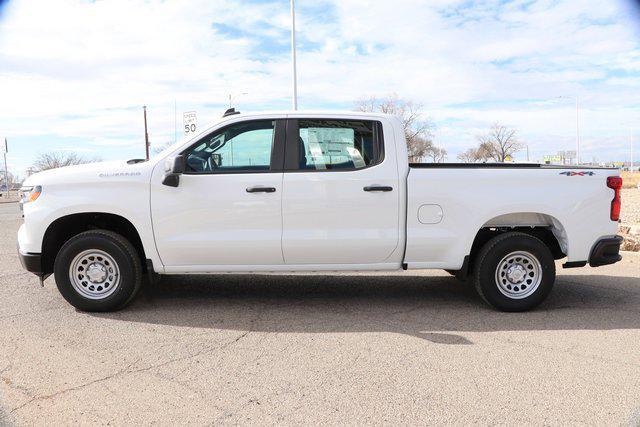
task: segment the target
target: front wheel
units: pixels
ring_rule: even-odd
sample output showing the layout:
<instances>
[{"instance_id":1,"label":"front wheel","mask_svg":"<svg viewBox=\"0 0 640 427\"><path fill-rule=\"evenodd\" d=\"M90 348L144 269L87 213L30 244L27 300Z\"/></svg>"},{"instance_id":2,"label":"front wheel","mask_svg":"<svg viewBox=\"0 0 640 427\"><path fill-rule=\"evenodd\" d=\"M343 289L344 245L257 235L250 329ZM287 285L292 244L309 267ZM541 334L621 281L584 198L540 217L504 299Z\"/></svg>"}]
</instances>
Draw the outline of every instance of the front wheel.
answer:
<instances>
[{"instance_id":1,"label":"front wheel","mask_svg":"<svg viewBox=\"0 0 640 427\"><path fill-rule=\"evenodd\" d=\"M541 304L551 291L555 281L555 266L554 259L548 247L540 240L527 234L516 232L509 232L498 236L492 239L484 245L476 259L474 271L474 283L477 292L486 302L498 310L513 312L529 310Z\"/></svg>"},{"instance_id":2,"label":"front wheel","mask_svg":"<svg viewBox=\"0 0 640 427\"><path fill-rule=\"evenodd\" d=\"M62 247L56 257L54 267L55 281L60 292L67 301L79 310L95 312L116 310L126 305L136 294L142 284L142 266L137 252L130 242L117 233L105 230L92 230L78 234L67 241Z\"/></svg>"}]
</instances>

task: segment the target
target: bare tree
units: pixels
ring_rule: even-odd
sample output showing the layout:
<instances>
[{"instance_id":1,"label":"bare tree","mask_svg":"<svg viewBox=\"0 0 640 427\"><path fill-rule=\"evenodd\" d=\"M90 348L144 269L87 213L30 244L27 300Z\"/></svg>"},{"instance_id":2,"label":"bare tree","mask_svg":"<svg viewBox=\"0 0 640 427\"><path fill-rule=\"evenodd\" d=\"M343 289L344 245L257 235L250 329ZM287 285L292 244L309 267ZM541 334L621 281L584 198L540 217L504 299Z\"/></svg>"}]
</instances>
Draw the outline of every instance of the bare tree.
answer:
<instances>
[{"instance_id":1,"label":"bare tree","mask_svg":"<svg viewBox=\"0 0 640 427\"><path fill-rule=\"evenodd\" d=\"M494 146L491 142L481 142L478 148L476 148L476 157L478 161L482 162L486 162L490 160L496 160L496 150Z\"/></svg>"},{"instance_id":2,"label":"bare tree","mask_svg":"<svg viewBox=\"0 0 640 427\"><path fill-rule=\"evenodd\" d=\"M495 152L496 152L494 147L492 143L486 142L482 142L477 148L468 150L472 156L474 162L480 162L484 163L490 160L494 160Z\"/></svg>"},{"instance_id":3,"label":"bare tree","mask_svg":"<svg viewBox=\"0 0 640 427\"><path fill-rule=\"evenodd\" d=\"M465 163L474 163L479 161L478 156L478 149L472 148L470 148L465 151L461 153L458 154L457 159Z\"/></svg>"},{"instance_id":4,"label":"bare tree","mask_svg":"<svg viewBox=\"0 0 640 427\"><path fill-rule=\"evenodd\" d=\"M0 191L6 191L7 187L10 191L14 186L15 184L20 182L20 181L19 177L15 176L10 172L8 172L6 178L3 170L1 173L0 171Z\"/></svg>"},{"instance_id":5,"label":"bare tree","mask_svg":"<svg viewBox=\"0 0 640 427\"><path fill-rule=\"evenodd\" d=\"M503 162L509 157L522 148L524 146L517 139L515 129L510 129L495 122L488 134L478 137L479 145L475 148L471 148L459 154L457 158L463 162L469 163L493 161L498 162Z\"/></svg>"},{"instance_id":6,"label":"bare tree","mask_svg":"<svg viewBox=\"0 0 640 427\"><path fill-rule=\"evenodd\" d=\"M409 162L417 162L428 156L435 146L432 141L432 124L427 120L421 120L421 112L422 106L411 101L400 99L397 94L392 94L384 98L379 99L375 97L364 98L356 102L355 110L365 112L379 112L399 116L402 120L405 136L407 142Z\"/></svg>"},{"instance_id":7,"label":"bare tree","mask_svg":"<svg viewBox=\"0 0 640 427\"><path fill-rule=\"evenodd\" d=\"M499 162L504 162L507 158L511 156L516 152L523 148L523 144L517 140L516 130L508 128L498 123L494 123L488 134L477 137L481 145L478 148L480 156Z\"/></svg>"},{"instance_id":8,"label":"bare tree","mask_svg":"<svg viewBox=\"0 0 640 427\"><path fill-rule=\"evenodd\" d=\"M99 157L90 159L82 157L75 153L71 152L50 152L41 154L38 156L32 166L36 172L67 166L89 163L100 161Z\"/></svg>"},{"instance_id":9,"label":"bare tree","mask_svg":"<svg viewBox=\"0 0 640 427\"><path fill-rule=\"evenodd\" d=\"M444 161L448 152L445 149L437 147L434 146L429 152L427 156L434 163L440 163Z\"/></svg>"},{"instance_id":10,"label":"bare tree","mask_svg":"<svg viewBox=\"0 0 640 427\"><path fill-rule=\"evenodd\" d=\"M418 136L415 136L410 139L406 137L407 145L408 159L410 163L415 163L419 162L427 156L429 152L433 151L434 145L430 139Z\"/></svg>"}]
</instances>

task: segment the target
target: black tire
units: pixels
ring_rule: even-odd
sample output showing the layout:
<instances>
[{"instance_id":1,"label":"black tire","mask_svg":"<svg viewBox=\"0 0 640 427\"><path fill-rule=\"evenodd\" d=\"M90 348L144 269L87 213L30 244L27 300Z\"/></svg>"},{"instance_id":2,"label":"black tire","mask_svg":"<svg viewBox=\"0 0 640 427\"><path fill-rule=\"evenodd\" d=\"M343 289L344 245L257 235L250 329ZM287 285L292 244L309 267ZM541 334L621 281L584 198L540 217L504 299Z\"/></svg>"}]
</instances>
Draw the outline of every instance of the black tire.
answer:
<instances>
[{"instance_id":1,"label":"black tire","mask_svg":"<svg viewBox=\"0 0 640 427\"><path fill-rule=\"evenodd\" d=\"M135 296L142 284L142 267L140 258L136 250L129 241L119 234L105 230L91 230L79 234L71 238L62 247L55 258L54 272L56 284L63 297L73 306L82 311L95 312L115 311L127 305ZM94 299L87 297L77 290L71 282L70 271L74 259L85 251L97 250L107 254L114 261L120 273L119 278L110 294ZM106 265L110 265L107 260Z\"/></svg>"},{"instance_id":2,"label":"black tire","mask_svg":"<svg viewBox=\"0 0 640 427\"><path fill-rule=\"evenodd\" d=\"M473 281L476 291L485 302L499 310L509 312L517 312L526 311L534 308L544 301L552 290L555 280L555 266L554 259L550 250L541 240L527 234L518 232L508 232L495 237L484 245L477 256L474 264ZM522 255L519 259L518 254Z\"/></svg>"}]
</instances>

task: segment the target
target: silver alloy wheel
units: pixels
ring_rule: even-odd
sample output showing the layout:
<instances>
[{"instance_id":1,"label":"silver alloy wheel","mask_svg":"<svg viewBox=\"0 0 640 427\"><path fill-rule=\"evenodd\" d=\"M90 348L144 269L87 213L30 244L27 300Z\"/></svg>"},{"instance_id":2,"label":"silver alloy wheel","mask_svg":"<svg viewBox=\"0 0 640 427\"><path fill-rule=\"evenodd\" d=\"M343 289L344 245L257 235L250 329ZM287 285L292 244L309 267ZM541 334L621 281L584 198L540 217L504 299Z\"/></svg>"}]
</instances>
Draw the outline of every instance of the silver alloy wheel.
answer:
<instances>
[{"instance_id":1,"label":"silver alloy wheel","mask_svg":"<svg viewBox=\"0 0 640 427\"><path fill-rule=\"evenodd\" d=\"M120 284L120 274L118 265L112 257L107 253L98 249L90 249L82 252L75 256L70 265L69 272L70 281L74 289L83 297L94 300L104 299L113 294Z\"/></svg>"},{"instance_id":2,"label":"silver alloy wheel","mask_svg":"<svg viewBox=\"0 0 640 427\"><path fill-rule=\"evenodd\" d=\"M542 268L540 263L534 255L525 251L517 251L508 254L499 262L496 269L495 278L498 288L502 294L512 299L522 299L528 297L536 291L542 280Z\"/></svg>"}]
</instances>

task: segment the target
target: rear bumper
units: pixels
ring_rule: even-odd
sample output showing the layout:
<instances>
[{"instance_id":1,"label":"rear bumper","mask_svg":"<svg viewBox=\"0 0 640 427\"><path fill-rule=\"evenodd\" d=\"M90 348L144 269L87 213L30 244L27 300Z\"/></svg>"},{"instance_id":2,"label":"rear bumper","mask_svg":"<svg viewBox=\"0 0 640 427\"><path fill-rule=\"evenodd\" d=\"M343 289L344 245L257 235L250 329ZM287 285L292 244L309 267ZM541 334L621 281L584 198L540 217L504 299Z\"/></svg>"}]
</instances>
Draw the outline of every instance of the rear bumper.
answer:
<instances>
[{"instance_id":1,"label":"rear bumper","mask_svg":"<svg viewBox=\"0 0 640 427\"><path fill-rule=\"evenodd\" d=\"M619 253L623 238L620 236L615 236L601 239L594 245L589 258L589 265L592 267L596 267L615 263L621 260L623 258Z\"/></svg>"},{"instance_id":2,"label":"rear bumper","mask_svg":"<svg viewBox=\"0 0 640 427\"><path fill-rule=\"evenodd\" d=\"M39 276L43 276L42 259L41 254L24 253L19 250L19 255L20 261L24 269Z\"/></svg>"}]
</instances>

